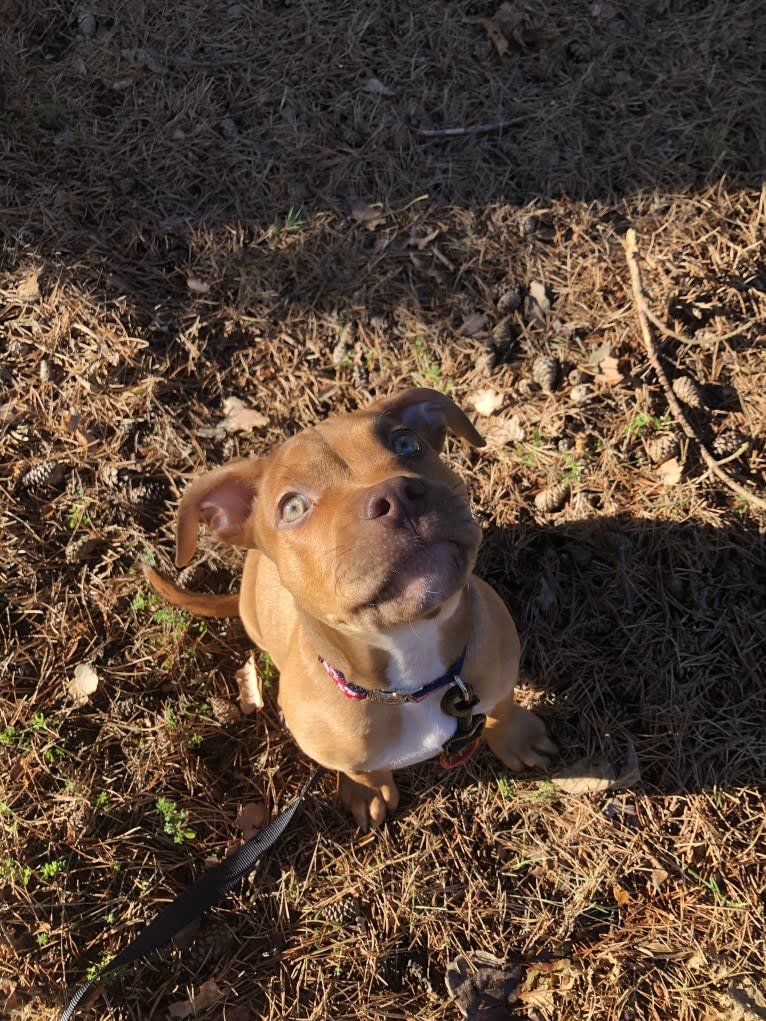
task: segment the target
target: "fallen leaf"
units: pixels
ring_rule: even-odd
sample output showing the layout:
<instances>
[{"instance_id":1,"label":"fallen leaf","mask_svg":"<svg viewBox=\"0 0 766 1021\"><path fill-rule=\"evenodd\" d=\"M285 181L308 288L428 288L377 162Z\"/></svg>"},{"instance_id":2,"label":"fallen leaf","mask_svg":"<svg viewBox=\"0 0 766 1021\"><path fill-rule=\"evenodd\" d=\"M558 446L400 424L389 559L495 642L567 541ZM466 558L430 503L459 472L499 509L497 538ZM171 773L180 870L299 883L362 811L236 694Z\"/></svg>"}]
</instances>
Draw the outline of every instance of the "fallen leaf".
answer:
<instances>
[{"instance_id":1,"label":"fallen leaf","mask_svg":"<svg viewBox=\"0 0 766 1021\"><path fill-rule=\"evenodd\" d=\"M351 216L356 222L363 223L368 230L372 230L386 222L385 219L379 208L375 208L371 206L363 200L359 199L353 199L350 205Z\"/></svg>"},{"instance_id":2,"label":"fallen leaf","mask_svg":"<svg viewBox=\"0 0 766 1021\"><path fill-rule=\"evenodd\" d=\"M463 323L460 331L462 336L470 337L475 335L484 330L487 324L487 317L481 313L476 312L469 316Z\"/></svg>"},{"instance_id":3,"label":"fallen leaf","mask_svg":"<svg viewBox=\"0 0 766 1021\"><path fill-rule=\"evenodd\" d=\"M664 883L669 879L669 873L664 869L660 867L657 867L651 870L648 886L651 893L656 894Z\"/></svg>"},{"instance_id":4,"label":"fallen leaf","mask_svg":"<svg viewBox=\"0 0 766 1021\"><path fill-rule=\"evenodd\" d=\"M493 19L487 18L483 18L481 23L485 30L489 39L494 46L498 55L502 56L507 52L509 45L508 41Z\"/></svg>"},{"instance_id":5,"label":"fallen leaf","mask_svg":"<svg viewBox=\"0 0 766 1021\"><path fill-rule=\"evenodd\" d=\"M579 794L590 793L608 790L616 778L617 774L613 766L604 760L592 760L583 758L560 770L550 778L557 789L570 794Z\"/></svg>"},{"instance_id":6,"label":"fallen leaf","mask_svg":"<svg viewBox=\"0 0 766 1021\"><path fill-rule=\"evenodd\" d=\"M87 448L92 444L96 442L96 438L95 434L88 430L81 427L81 418L80 414L75 413L65 416L64 425L67 430L79 444Z\"/></svg>"},{"instance_id":7,"label":"fallen leaf","mask_svg":"<svg viewBox=\"0 0 766 1021\"><path fill-rule=\"evenodd\" d=\"M221 1000L224 994L217 984L214 979L210 979L201 985L198 992L189 999L171 1004L168 1010L169 1017L182 1019L195 1016Z\"/></svg>"},{"instance_id":8,"label":"fallen leaf","mask_svg":"<svg viewBox=\"0 0 766 1021\"><path fill-rule=\"evenodd\" d=\"M612 893L616 903L622 907L626 907L631 904L631 898L629 893L618 883L614 883L612 886Z\"/></svg>"},{"instance_id":9,"label":"fallen leaf","mask_svg":"<svg viewBox=\"0 0 766 1021\"><path fill-rule=\"evenodd\" d=\"M506 963L490 954L476 950L468 957L460 955L448 964L444 980L448 994L454 999L456 1007L467 1021L477 1021L481 1017L500 1016L495 1012L498 1004L506 1006L515 1000L522 972L521 965Z\"/></svg>"},{"instance_id":10,"label":"fallen leaf","mask_svg":"<svg viewBox=\"0 0 766 1021\"><path fill-rule=\"evenodd\" d=\"M482 425L482 433L488 446L497 448L512 443L523 442L526 434L519 417L515 415L507 419L494 417Z\"/></svg>"},{"instance_id":11,"label":"fallen leaf","mask_svg":"<svg viewBox=\"0 0 766 1021\"><path fill-rule=\"evenodd\" d=\"M682 466L677 457L674 457L657 466L656 472L661 481L666 485L671 486L677 485L680 481L682 477Z\"/></svg>"},{"instance_id":12,"label":"fallen leaf","mask_svg":"<svg viewBox=\"0 0 766 1021\"><path fill-rule=\"evenodd\" d=\"M16 296L18 300L27 303L32 303L40 300L39 279L41 271L38 267L30 270L19 279L16 289Z\"/></svg>"},{"instance_id":13,"label":"fallen leaf","mask_svg":"<svg viewBox=\"0 0 766 1021\"><path fill-rule=\"evenodd\" d=\"M504 400L503 395L491 388L486 388L477 392L471 399L471 404L479 415L487 417L491 415L502 407Z\"/></svg>"},{"instance_id":14,"label":"fallen leaf","mask_svg":"<svg viewBox=\"0 0 766 1021\"><path fill-rule=\"evenodd\" d=\"M500 6L493 16L493 20L499 30L509 43L512 38L521 43L517 30L524 20L524 13L505 0Z\"/></svg>"},{"instance_id":15,"label":"fallen leaf","mask_svg":"<svg viewBox=\"0 0 766 1021\"><path fill-rule=\"evenodd\" d=\"M525 302L525 317L528 324L532 326L541 327L545 326L551 307L544 284L537 281L532 281L529 286L528 293Z\"/></svg>"},{"instance_id":16,"label":"fallen leaf","mask_svg":"<svg viewBox=\"0 0 766 1021\"><path fill-rule=\"evenodd\" d=\"M595 378L597 382L603 383L607 385L617 385L625 378L619 368L619 360L611 356L601 360L599 367L601 371Z\"/></svg>"},{"instance_id":17,"label":"fallen leaf","mask_svg":"<svg viewBox=\"0 0 766 1021\"><path fill-rule=\"evenodd\" d=\"M0 979L0 1003L6 1015L10 1017L11 1013L21 1006L22 1002L16 991L17 987L17 983L10 979L4 977Z\"/></svg>"},{"instance_id":18,"label":"fallen leaf","mask_svg":"<svg viewBox=\"0 0 766 1021\"><path fill-rule=\"evenodd\" d=\"M236 826L242 833L244 838L248 840L262 829L266 820L267 814L267 809L264 801L246 803L239 812L236 821Z\"/></svg>"},{"instance_id":19,"label":"fallen leaf","mask_svg":"<svg viewBox=\"0 0 766 1021\"><path fill-rule=\"evenodd\" d=\"M628 740L625 761L620 771L604 759L591 760L585 757L558 771L551 779L555 787L565 793L574 794L590 793L634 786L641 781L641 777L638 756L633 742Z\"/></svg>"},{"instance_id":20,"label":"fallen leaf","mask_svg":"<svg viewBox=\"0 0 766 1021\"><path fill-rule=\"evenodd\" d=\"M196 294L207 294L211 289L211 285L201 279L189 276L186 281L188 290Z\"/></svg>"},{"instance_id":21,"label":"fallen leaf","mask_svg":"<svg viewBox=\"0 0 766 1021\"><path fill-rule=\"evenodd\" d=\"M239 687L239 705L243 714L248 715L259 709L263 708L264 704L262 691L263 687L262 681L257 672L253 655L251 654L244 666L237 671L235 676Z\"/></svg>"},{"instance_id":22,"label":"fallen leaf","mask_svg":"<svg viewBox=\"0 0 766 1021\"><path fill-rule=\"evenodd\" d=\"M381 96L391 96L396 95L394 91L386 86L379 80L376 78L370 78L364 82L364 90L370 93Z\"/></svg>"},{"instance_id":23,"label":"fallen leaf","mask_svg":"<svg viewBox=\"0 0 766 1021\"><path fill-rule=\"evenodd\" d=\"M555 1005L555 994L556 990L550 989L532 989L530 990L523 990L518 993L517 1000L522 1002L528 1008L537 1008L545 1012L551 1012Z\"/></svg>"},{"instance_id":24,"label":"fallen leaf","mask_svg":"<svg viewBox=\"0 0 766 1021\"><path fill-rule=\"evenodd\" d=\"M227 432L245 432L268 425L268 418L258 411L247 407L241 399L236 397L229 397L223 400L224 419L218 425Z\"/></svg>"},{"instance_id":25,"label":"fallen leaf","mask_svg":"<svg viewBox=\"0 0 766 1021\"><path fill-rule=\"evenodd\" d=\"M79 664L75 667L72 680L68 684L67 689L69 696L79 705L85 704L88 700L89 696L97 690L99 682L99 678L91 663L84 662Z\"/></svg>"},{"instance_id":26,"label":"fallen leaf","mask_svg":"<svg viewBox=\"0 0 766 1021\"><path fill-rule=\"evenodd\" d=\"M592 366L597 366L605 359L611 356L611 343L608 341L604 341L592 350L589 353L587 357L588 363Z\"/></svg>"}]
</instances>

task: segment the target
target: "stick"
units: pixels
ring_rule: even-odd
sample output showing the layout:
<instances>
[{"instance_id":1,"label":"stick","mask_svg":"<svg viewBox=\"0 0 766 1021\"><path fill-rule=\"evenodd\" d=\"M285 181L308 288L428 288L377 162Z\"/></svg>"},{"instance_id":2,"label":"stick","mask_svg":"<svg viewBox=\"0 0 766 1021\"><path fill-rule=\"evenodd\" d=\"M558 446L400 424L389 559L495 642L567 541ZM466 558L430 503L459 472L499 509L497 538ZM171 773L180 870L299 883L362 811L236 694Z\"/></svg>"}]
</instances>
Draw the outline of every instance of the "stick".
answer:
<instances>
[{"instance_id":1,"label":"stick","mask_svg":"<svg viewBox=\"0 0 766 1021\"><path fill-rule=\"evenodd\" d=\"M495 131L521 123L524 118L511 118L500 121L469 126L435 129L415 129L415 133L420 136L426 138L454 137Z\"/></svg>"},{"instance_id":2,"label":"stick","mask_svg":"<svg viewBox=\"0 0 766 1021\"><path fill-rule=\"evenodd\" d=\"M687 437L697 445L701 456L710 471L733 492L754 505L766 510L766 501L743 487L722 470L719 464L709 452L694 429L673 390L663 366L649 326L649 320L654 318L649 312L640 272L640 255L635 232L632 228L627 231L625 242L626 258L630 274L634 304L639 322L642 338L650 361L664 390L672 415Z\"/></svg>"}]
</instances>

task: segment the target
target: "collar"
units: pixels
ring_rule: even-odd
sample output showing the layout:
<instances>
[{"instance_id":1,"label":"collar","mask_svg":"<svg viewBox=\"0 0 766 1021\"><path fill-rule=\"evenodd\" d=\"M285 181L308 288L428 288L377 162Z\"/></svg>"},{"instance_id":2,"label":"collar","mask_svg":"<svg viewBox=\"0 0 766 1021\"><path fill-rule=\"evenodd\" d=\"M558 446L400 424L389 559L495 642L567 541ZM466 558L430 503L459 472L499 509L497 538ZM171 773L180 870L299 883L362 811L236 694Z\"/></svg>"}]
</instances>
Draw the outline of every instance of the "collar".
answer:
<instances>
[{"instance_id":1,"label":"collar","mask_svg":"<svg viewBox=\"0 0 766 1021\"><path fill-rule=\"evenodd\" d=\"M380 703L389 704L418 703L433 692L452 684L461 682L459 676L465 659L467 648L466 644L458 658L443 675L411 692L392 690L366 689L347 680L342 672L338 670L320 656L319 660L330 678L345 695L354 700L367 700Z\"/></svg>"}]
</instances>

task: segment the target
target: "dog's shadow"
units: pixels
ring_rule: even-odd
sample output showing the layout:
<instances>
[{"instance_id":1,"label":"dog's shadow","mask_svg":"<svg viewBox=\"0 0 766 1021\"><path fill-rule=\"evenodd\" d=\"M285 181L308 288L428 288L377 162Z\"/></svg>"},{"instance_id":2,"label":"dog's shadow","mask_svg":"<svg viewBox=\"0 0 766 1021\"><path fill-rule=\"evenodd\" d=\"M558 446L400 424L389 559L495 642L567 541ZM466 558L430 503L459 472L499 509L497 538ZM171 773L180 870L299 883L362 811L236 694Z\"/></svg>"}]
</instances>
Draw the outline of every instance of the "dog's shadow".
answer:
<instances>
[{"instance_id":1,"label":"dog's shadow","mask_svg":"<svg viewBox=\"0 0 766 1021\"><path fill-rule=\"evenodd\" d=\"M477 573L493 585L508 603L523 641L522 673L539 698L540 708L562 750L562 765L585 756L620 764L634 748L643 784L664 793L687 793L711 788L760 785L766 772L766 543L755 527L745 521L738 527L714 527L697 522L667 523L625 515L544 526L489 527L480 551Z\"/></svg>"}]
</instances>

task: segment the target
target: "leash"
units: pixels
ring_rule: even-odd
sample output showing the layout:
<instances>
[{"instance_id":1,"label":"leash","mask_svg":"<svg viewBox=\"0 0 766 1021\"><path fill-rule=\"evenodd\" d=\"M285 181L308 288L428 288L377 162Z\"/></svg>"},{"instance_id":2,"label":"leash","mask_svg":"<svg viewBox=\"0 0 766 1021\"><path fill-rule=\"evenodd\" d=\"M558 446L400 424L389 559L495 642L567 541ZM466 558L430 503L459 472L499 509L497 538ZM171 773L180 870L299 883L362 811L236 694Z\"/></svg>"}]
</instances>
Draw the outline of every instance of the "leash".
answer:
<instances>
[{"instance_id":1,"label":"leash","mask_svg":"<svg viewBox=\"0 0 766 1021\"><path fill-rule=\"evenodd\" d=\"M103 968L96 977L76 990L62 1014L59 1021L68 1021L88 994L99 987L108 974L141 958L167 943L177 933L196 919L206 910L217 903L244 877L250 873L263 854L276 844L293 818L308 792L325 770L319 766L295 800L266 827L217 865L209 870L161 911L158 916Z\"/></svg>"}]
</instances>

